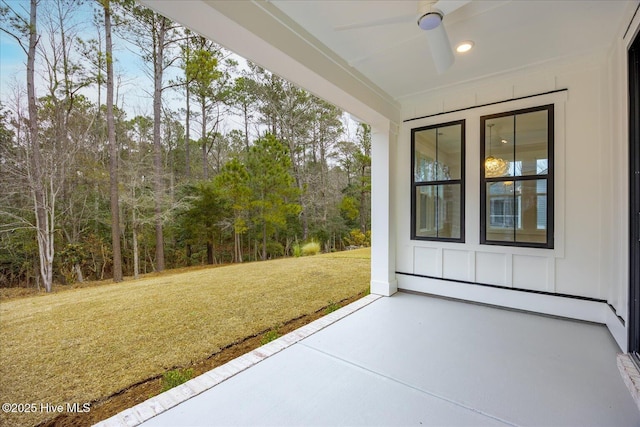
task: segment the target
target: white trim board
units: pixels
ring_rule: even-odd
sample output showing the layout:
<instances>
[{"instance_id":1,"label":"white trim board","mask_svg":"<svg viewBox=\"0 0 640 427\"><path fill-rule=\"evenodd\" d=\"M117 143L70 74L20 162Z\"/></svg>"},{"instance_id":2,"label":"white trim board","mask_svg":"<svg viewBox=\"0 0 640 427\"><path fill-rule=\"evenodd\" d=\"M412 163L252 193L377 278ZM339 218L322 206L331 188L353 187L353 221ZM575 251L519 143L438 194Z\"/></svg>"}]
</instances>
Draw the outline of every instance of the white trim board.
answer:
<instances>
[{"instance_id":1,"label":"white trim board","mask_svg":"<svg viewBox=\"0 0 640 427\"><path fill-rule=\"evenodd\" d=\"M626 350L625 328L615 316L606 302L529 292L451 281L405 274L397 272L398 289L418 292L484 304L573 319L598 323L606 325L622 350Z\"/></svg>"},{"instance_id":2,"label":"white trim board","mask_svg":"<svg viewBox=\"0 0 640 427\"><path fill-rule=\"evenodd\" d=\"M605 323L611 334L623 352L628 352L628 332L627 325L623 323L613 310L611 305L607 311L606 318L606 323Z\"/></svg>"}]
</instances>

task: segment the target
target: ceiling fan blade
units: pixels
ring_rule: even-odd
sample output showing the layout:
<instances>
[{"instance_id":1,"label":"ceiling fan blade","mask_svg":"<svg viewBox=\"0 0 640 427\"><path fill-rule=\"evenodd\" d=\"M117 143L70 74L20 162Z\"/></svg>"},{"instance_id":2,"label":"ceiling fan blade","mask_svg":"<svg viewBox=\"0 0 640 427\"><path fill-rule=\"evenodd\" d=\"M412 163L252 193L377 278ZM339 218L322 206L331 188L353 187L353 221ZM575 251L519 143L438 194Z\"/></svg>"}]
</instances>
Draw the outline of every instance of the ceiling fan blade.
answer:
<instances>
[{"instance_id":1,"label":"ceiling fan blade","mask_svg":"<svg viewBox=\"0 0 640 427\"><path fill-rule=\"evenodd\" d=\"M426 32L427 38L433 59L438 73L441 74L449 68L454 62L454 56L448 36L443 25L439 25L439 26Z\"/></svg>"},{"instance_id":2,"label":"ceiling fan blade","mask_svg":"<svg viewBox=\"0 0 640 427\"><path fill-rule=\"evenodd\" d=\"M432 6L436 9L440 10L444 15L448 14L469 3L472 0L439 0Z\"/></svg>"},{"instance_id":3,"label":"ceiling fan blade","mask_svg":"<svg viewBox=\"0 0 640 427\"><path fill-rule=\"evenodd\" d=\"M343 31L385 25L400 23L404 23L409 22L416 19L415 14L408 15L402 15L393 17L389 17L365 22L355 23L337 26L333 27L335 31Z\"/></svg>"}]
</instances>

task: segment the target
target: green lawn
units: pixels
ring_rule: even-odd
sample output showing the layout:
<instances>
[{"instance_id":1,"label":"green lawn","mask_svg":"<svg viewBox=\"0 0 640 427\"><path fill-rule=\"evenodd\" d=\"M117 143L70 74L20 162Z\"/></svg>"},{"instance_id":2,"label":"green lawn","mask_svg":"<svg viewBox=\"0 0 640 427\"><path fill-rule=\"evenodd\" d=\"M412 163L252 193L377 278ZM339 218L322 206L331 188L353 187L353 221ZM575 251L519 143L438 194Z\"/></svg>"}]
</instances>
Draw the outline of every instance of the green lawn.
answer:
<instances>
[{"instance_id":1,"label":"green lawn","mask_svg":"<svg viewBox=\"0 0 640 427\"><path fill-rule=\"evenodd\" d=\"M348 252L234 265L175 273L170 272L141 279L10 300L0 303L0 402L60 404L91 401L108 396L132 384L160 374L172 368L186 366L204 359L224 346L300 316L312 313L330 304L358 294L368 288L370 279L370 249L362 249ZM19 416L0 412L0 425L31 425L53 416L41 413Z\"/></svg>"}]
</instances>

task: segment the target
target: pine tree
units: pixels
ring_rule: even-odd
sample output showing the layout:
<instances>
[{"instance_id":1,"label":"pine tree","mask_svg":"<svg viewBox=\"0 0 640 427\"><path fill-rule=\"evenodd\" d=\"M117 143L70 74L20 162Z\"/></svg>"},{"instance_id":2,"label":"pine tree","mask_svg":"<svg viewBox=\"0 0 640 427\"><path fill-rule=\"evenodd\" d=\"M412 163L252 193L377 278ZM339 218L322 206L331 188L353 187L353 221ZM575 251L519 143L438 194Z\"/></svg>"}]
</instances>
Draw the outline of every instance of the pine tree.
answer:
<instances>
[{"instance_id":1,"label":"pine tree","mask_svg":"<svg viewBox=\"0 0 640 427\"><path fill-rule=\"evenodd\" d=\"M251 204L251 189L249 186L250 177L246 167L238 159L234 158L225 164L220 173L215 179L216 186L220 189L220 193L226 200L231 209L232 215L231 222L234 233L234 251L233 262L243 262L241 242L241 237L248 229L248 221L249 211Z\"/></svg>"},{"instance_id":2,"label":"pine tree","mask_svg":"<svg viewBox=\"0 0 640 427\"><path fill-rule=\"evenodd\" d=\"M253 192L253 202L254 212L252 219L255 225L260 231L262 238L262 252L261 257L264 261L267 257L267 238L280 228L286 226L287 216L300 214L301 210L300 204L296 203L299 192L295 185L295 181L290 172L291 168L291 162L287 147L279 141L271 134L267 134L265 137L258 139L250 149L247 168L250 176L250 186Z\"/></svg>"}]
</instances>

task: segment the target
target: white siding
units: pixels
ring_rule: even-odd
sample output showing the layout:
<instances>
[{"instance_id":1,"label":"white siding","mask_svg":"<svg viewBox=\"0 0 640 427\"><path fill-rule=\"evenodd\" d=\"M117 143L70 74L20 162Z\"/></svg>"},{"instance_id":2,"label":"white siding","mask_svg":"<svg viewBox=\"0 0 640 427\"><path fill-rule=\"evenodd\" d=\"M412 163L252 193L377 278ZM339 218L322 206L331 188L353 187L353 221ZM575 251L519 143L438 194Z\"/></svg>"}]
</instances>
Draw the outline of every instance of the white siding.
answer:
<instances>
[{"instance_id":1,"label":"white siding","mask_svg":"<svg viewBox=\"0 0 640 427\"><path fill-rule=\"evenodd\" d=\"M397 247L404 249L397 253L398 272L426 276L430 278L400 276L400 286L427 292L450 294L445 289L462 289L452 281L459 281L603 300L612 305L621 318L626 318L628 283L627 179L626 82L626 39L612 50L545 64L540 66L403 99L403 119L438 114L460 108L478 107L403 123L399 136L396 170L401 172L396 178L395 195L400 214L397 219ZM551 250L502 246L479 245L479 167L479 116L542 105L555 104L555 248ZM410 128L466 118L466 209L465 214L466 244L410 241L410 183L405 171L410 165ZM555 314L596 320L609 325L621 346L625 346L626 338L620 330L622 324L604 303L590 302L583 306L592 313L584 316L572 308L572 303L559 303ZM492 301L490 288L478 288L469 299L509 306L509 296ZM485 104L566 89L566 91L481 107ZM534 299L530 292L511 293L513 300ZM529 308L542 312L549 312L533 303ZM410 254L414 256L413 263L402 260ZM435 287L433 279L448 279Z\"/></svg>"}]
</instances>

